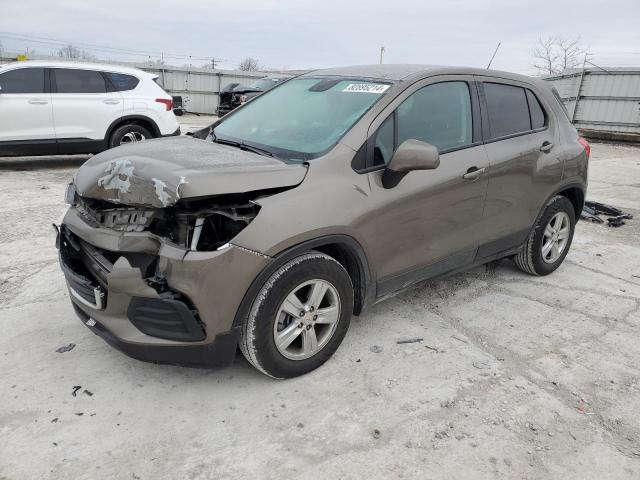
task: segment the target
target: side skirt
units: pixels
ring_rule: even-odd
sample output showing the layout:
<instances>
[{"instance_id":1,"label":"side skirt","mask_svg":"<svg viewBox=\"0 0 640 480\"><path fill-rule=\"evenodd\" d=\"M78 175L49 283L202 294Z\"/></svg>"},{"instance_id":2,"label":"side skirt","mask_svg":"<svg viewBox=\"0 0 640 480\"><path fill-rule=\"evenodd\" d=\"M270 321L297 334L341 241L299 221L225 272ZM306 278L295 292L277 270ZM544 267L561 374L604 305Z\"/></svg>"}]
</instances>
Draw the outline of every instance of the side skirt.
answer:
<instances>
[{"instance_id":1,"label":"side skirt","mask_svg":"<svg viewBox=\"0 0 640 480\"><path fill-rule=\"evenodd\" d=\"M417 268L395 276L382 279L378 282L376 303L424 281L441 278L463 272L489 262L510 256L517 253L527 237L529 230L523 230L498 240L480 246L480 247L456 253L429 265Z\"/></svg>"}]
</instances>

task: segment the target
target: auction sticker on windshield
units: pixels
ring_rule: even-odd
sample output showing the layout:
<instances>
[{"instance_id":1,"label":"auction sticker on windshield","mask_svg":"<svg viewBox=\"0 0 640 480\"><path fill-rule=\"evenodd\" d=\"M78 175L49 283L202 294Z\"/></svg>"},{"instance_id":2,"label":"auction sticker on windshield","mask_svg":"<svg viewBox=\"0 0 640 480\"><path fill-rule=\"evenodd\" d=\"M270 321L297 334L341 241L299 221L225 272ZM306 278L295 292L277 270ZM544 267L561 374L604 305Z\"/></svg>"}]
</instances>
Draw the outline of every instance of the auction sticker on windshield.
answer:
<instances>
[{"instance_id":1,"label":"auction sticker on windshield","mask_svg":"<svg viewBox=\"0 0 640 480\"><path fill-rule=\"evenodd\" d=\"M352 83L343 89L343 92L369 93L381 94L385 92L389 87L389 85L382 84L360 83Z\"/></svg>"}]
</instances>

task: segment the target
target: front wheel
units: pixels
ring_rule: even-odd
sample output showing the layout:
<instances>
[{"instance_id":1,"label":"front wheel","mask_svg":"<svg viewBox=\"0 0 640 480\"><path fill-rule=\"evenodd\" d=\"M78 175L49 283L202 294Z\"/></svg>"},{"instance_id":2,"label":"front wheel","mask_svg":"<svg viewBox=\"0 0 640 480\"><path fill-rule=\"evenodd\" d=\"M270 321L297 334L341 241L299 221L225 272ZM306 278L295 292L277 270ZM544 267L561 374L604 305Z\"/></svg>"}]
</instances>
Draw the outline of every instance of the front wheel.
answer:
<instances>
[{"instance_id":1,"label":"front wheel","mask_svg":"<svg viewBox=\"0 0 640 480\"><path fill-rule=\"evenodd\" d=\"M260 371L275 378L290 378L304 374L320 366L331 357L342 341L348 328L353 308L353 286L350 278L343 266L331 257L320 253L310 253L295 258L280 267L267 281L257 296L245 321L241 332L240 347L247 360Z\"/></svg>"},{"instance_id":2,"label":"front wheel","mask_svg":"<svg viewBox=\"0 0 640 480\"><path fill-rule=\"evenodd\" d=\"M536 223L527 240L518 254L514 258L516 265L522 270L533 275L546 275L556 270L564 260L569 250L575 230L575 213L573 205L565 196L555 196L547 205L543 213Z\"/></svg>"}]
</instances>

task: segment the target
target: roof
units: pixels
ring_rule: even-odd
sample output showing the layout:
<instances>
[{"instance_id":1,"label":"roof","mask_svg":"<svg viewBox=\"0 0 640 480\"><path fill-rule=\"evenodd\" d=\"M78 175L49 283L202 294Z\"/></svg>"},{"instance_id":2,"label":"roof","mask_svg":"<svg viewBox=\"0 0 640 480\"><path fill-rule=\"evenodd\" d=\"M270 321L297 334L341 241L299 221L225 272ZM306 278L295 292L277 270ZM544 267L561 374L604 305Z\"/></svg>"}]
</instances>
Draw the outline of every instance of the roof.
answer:
<instances>
[{"instance_id":1,"label":"roof","mask_svg":"<svg viewBox=\"0 0 640 480\"><path fill-rule=\"evenodd\" d=\"M58 68L71 68L88 69L102 71L108 71L120 73L127 73L137 75L153 75L136 68L117 65L97 63L92 63L58 60L60 61L50 60L28 60L26 61L14 62L2 65L2 69L20 66L35 67Z\"/></svg>"},{"instance_id":2,"label":"roof","mask_svg":"<svg viewBox=\"0 0 640 480\"><path fill-rule=\"evenodd\" d=\"M398 82L419 77L434 75L458 74L465 75L483 75L522 81L536 84L538 80L532 77L508 72L467 67L429 65L409 64L375 64L373 65L363 65L339 67L312 71L305 74L304 76L337 76L382 79Z\"/></svg>"}]
</instances>

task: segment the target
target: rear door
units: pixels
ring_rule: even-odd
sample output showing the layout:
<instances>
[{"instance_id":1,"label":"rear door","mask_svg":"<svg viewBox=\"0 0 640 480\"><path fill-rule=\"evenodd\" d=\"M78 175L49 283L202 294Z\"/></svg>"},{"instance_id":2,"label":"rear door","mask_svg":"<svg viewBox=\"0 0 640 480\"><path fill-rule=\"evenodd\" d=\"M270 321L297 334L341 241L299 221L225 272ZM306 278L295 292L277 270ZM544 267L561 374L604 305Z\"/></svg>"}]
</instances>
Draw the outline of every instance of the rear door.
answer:
<instances>
[{"instance_id":1,"label":"rear door","mask_svg":"<svg viewBox=\"0 0 640 480\"><path fill-rule=\"evenodd\" d=\"M55 135L52 110L51 94L49 92L46 69L39 67L19 67L0 73L0 155L5 154L29 153L29 150L40 145L48 144L48 149L55 148ZM42 153L55 153L50 151Z\"/></svg>"},{"instance_id":2,"label":"rear door","mask_svg":"<svg viewBox=\"0 0 640 480\"><path fill-rule=\"evenodd\" d=\"M553 186L562 179L562 162L558 155L560 138L557 123L551 109L544 105L541 95L536 95L534 86L514 81L488 77L477 77L483 116L483 134L490 165L487 170L488 185L485 215L485 223L491 238L489 243L479 248L478 257L485 257L520 245L524 241Z\"/></svg>"},{"instance_id":3,"label":"rear door","mask_svg":"<svg viewBox=\"0 0 640 480\"><path fill-rule=\"evenodd\" d=\"M372 213L367 222L368 235L375 240L374 261L377 266L379 282L378 294L383 295L400 289L408 284L458 268L473 261L477 247L484 239L482 224L487 182L484 170L489 164L481 141L478 99L472 77L458 76L443 77L421 81L399 96L372 126L373 131L368 146L374 168L388 164L396 148L405 140L414 139L425 141L438 147L440 154L440 165L435 170L411 171L393 188L385 189L381 181L382 170L369 173L372 191L371 200L380 205Z\"/></svg>"},{"instance_id":4,"label":"rear door","mask_svg":"<svg viewBox=\"0 0 640 480\"><path fill-rule=\"evenodd\" d=\"M98 141L104 140L109 126L123 115L123 103L121 93L112 91L103 73L98 71L72 68L53 68L54 89L52 94L54 119L56 136L61 147L67 142Z\"/></svg>"}]
</instances>

